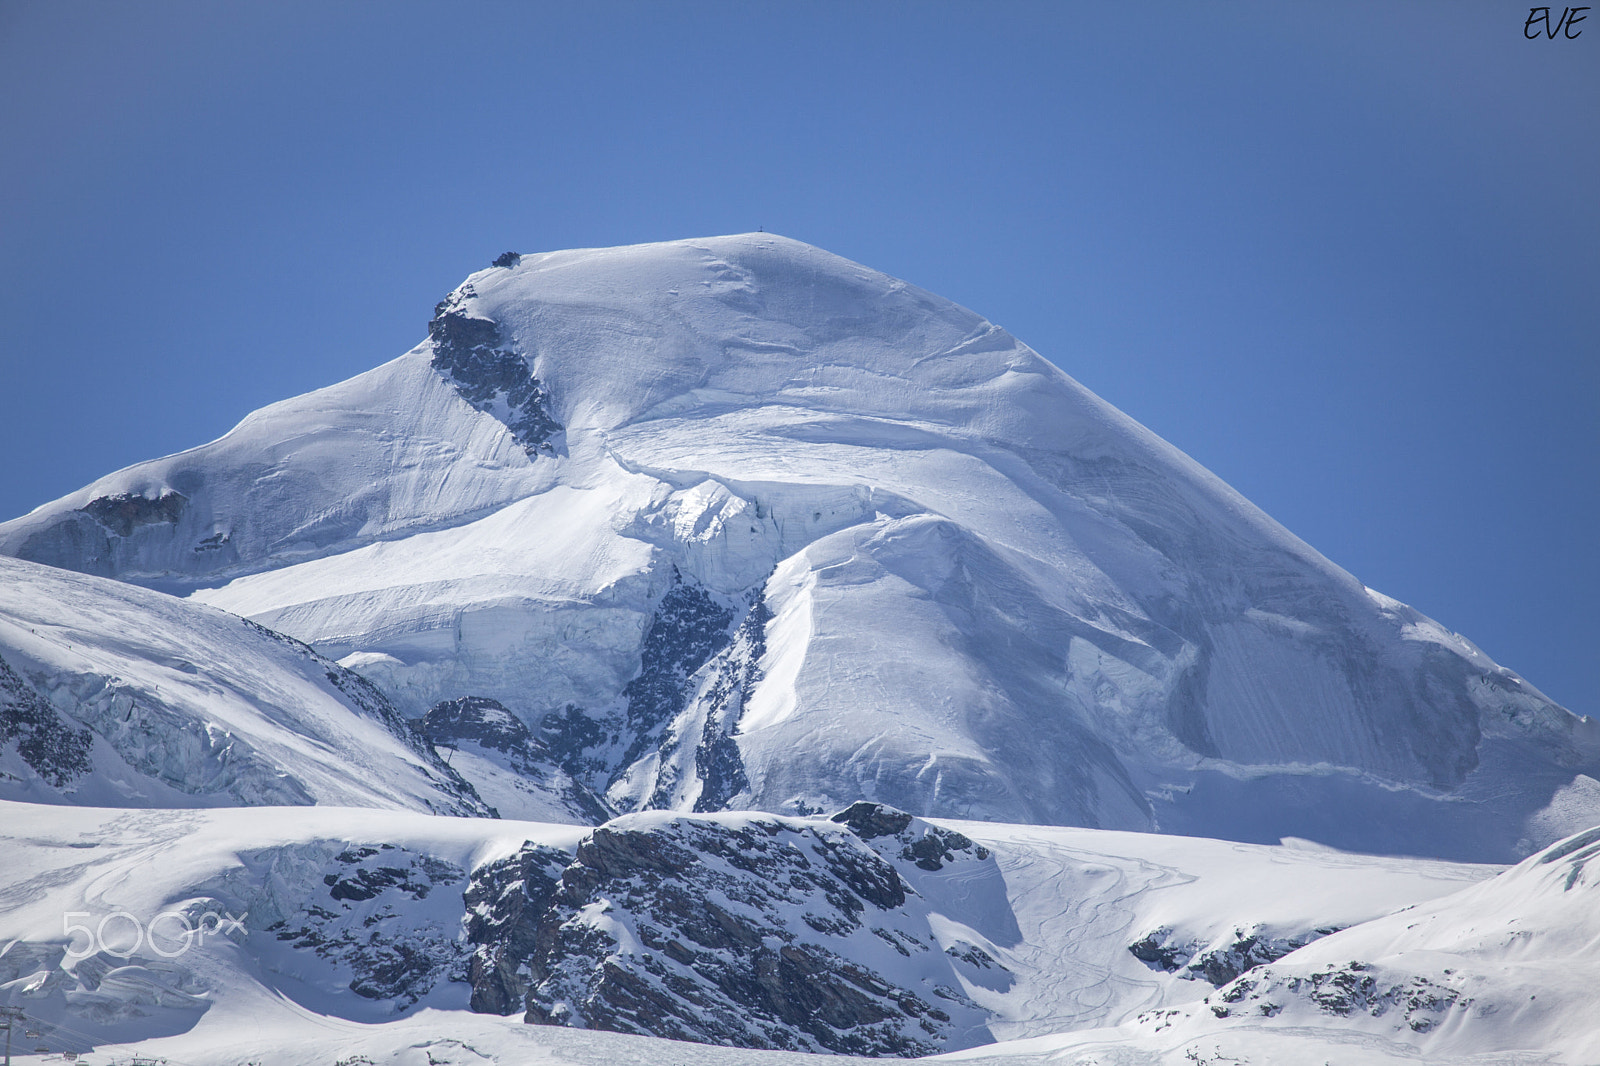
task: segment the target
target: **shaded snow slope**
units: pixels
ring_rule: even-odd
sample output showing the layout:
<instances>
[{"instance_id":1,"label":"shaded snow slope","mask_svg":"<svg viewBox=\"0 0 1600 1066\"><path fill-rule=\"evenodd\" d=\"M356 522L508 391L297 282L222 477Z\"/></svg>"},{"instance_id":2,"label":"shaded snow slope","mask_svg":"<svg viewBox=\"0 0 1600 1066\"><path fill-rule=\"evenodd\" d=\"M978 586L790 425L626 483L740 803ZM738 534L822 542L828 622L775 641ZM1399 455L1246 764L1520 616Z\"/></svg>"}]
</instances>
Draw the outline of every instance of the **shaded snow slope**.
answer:
<instances>
[{"instance_id":1,"label":"shaded snow slope","mask_svg":"<svg viewBox=\"0 0 1600 1066\"><path fill-rule=\"evenodd\" d=\"M0 557L0 797L55 803L149 807L196 807L319 803L460 814L490 813L470 786L409 730L384 696L367 682L288 638L220 610L121 583Z\"/></svg>"},{"instance_id":2,"label":"shaded snow slope","mask_svg":"<svg viewBox=\"0 0 1600 1066\"><path fill-rule=\"evenodd\" d=\"M781 236L750 235L524 256L475 274L436 308L428 341L399 359L339 385L262 409L215 443L122 471L0 528L0 552L186 593L294 635L370 676L409 716L466 696L497 700L541 736L562 767L618 809L748 807L793 814L836 809L865 796L926 815L1191 833L1267 842L1291 835L1361 850L1507 861L1600 818L1600 724L1567 713L1463 639L1345 574L1208 473L978 315L895 279Z\"/></svg>"},{"instance_id":3,"label":"shaded snow slope","mask_svg":"<svg viewBox=\"0 0 1600 1066\"><path fill-rule=\"evenodd\" d=\"M1491 868L1085 829L929 822L863 803L833 819L740 814L630 814L599 829L334 807L127 811L0 802L0 1003L22 1009L45 1046L124 1060L134 1052L188 1064L352 1060L426 1063L403 1052L432 1040L435 1062L528 1062L547 1048L624 1047L640 1063L744 1061L675 1042L612 1044L597 1033L580 1042L522 1017L734 1043L910 1051L1124 1022L1143 1012L1198 1003L1213 987L1144 965L1127 948L1148 929L1164 925L1204 940L1225 940L1242 928L1297 930L1360 923L1493 875ZM447 1057L449 1041L466 1039L479 1057Z\"/></svg>"},{"instance_id":4,"label":"shaded snow slope","mask_svg":"<svg viewBox=\"0 0 1600 1066\"><path fill-rule=\"evenodd\" d=\"M454 771L470 782L478 795L505 819L594 825L605 821L613 814L600 799L558 765L547 744L528 730L527 726L495 701L482 697L467 697L438 704L421 719L414 719L408 726L436 748Z\"/></svg>"}]
</instances>

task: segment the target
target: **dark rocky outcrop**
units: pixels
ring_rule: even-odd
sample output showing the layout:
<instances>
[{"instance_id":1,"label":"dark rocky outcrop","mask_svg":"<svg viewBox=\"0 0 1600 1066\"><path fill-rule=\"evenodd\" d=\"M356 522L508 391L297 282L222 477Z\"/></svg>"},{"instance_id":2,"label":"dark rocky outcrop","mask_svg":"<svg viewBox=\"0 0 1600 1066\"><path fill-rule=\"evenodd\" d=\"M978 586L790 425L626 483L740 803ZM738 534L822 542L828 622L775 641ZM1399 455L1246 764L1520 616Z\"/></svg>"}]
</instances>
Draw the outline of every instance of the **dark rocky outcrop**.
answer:
<instances>
[{"instance_id":1,"label":"dark rocky outcrop","mask_svg":"<svg viewBox=\"0 0 1600 1066\"><path fill-rule=\"evenodd\" d=\"M312 897L264 927L264 931L300 950L311 952L348 976L348 989L363 998L392 1001L396 1011L411 1008L442 979L464 978L464 949L454 928L417 919L417 904L438 888L463 886L466 872L446 861L387 845L352 845L321 865L324 898ZM287 867L296 869L294 849L280 849L275 858ZM260 903L252 914L266 908Z\"/></svg>"},{"instance_id":2,"label":"dark rocky outcrop","mask_svg":"<svg viewBox=\"0 0 1600 1066\"><path fill-rule=\"evenodd\" d=\"M701 585L685 580L674 567L672 586L657 606L642 648L640 673L625 688L627 728L634 738L620 762L625 767L657 744L661 729L683 709L688 697L687 680L729 642L733 610L717 602Z\"/></svg>"},{"instance_id":3,"label":"dark rocky outcrop","mask_svg":"<svg viewBox=\"0 0 1600 1066\"><path fill-rule=\"evenodd\" d=\"M963 993L950 965L973 945L941 946L928 924L927 909L895 867L842 825L761 817L732 819L631 816L597 828L571 856L529 844L518 855L478 870L467 895L474 1010L508 1014L519 995L527 1021L650 1035L719 1045L874 1055L920 1056L947 1049L948 1040L981 1027L984 1015ZM942 970L948 981L910 977Z\"/></svg>"},{"instance_id":4,"label":"dark rocky outcrop","mask_svg":"<svg viewBox=\"0 0 1600 1066\"><path fill-rule=\"evenodd\" d=\"M988 849L973 842L963 834L916 820L910 814L878 803L859 801L832 817L832 821L847 825L859 836L882 854L886 854L926 871L935 872L956 859L959 852L981 861L991 855ZM899 844L897 852L892 844Z\"/></svg>"},{"instance_id":5,"label":"dark rocky outcrop","mask_svg":"<svg viewBox=\"0 0 1600 1066\"><path fill-rule=\"evenodd\" d=\"M599 824L615 814L592 790L563 771L554 752L498 701L484 697L469 696L438 703L422 718L412 721L409 728L432 748L460 749L463 745L485 754L492 753L494 761L532 786L548 794L590 824Z\"/></svg>"},{"instance_id":6,"label":"dark rocky outcrop","mask_svg":"<svg viewBox=\"0 0 1600 1066\"><path fill-rule=\"evenodd\" d=\"M533 374L523 356L505 343L499 324L491 319L472 316L465 309L466 301L475 295L469 284L436 306L434 318L428 323L433 352L432 366L448 379L462 399L476 409L501 420L530 457L555 451L552 439L564 429L551 413L549 391Z\"/></svg>"},{"instance_id":7,"label":"dark rocky outcrop","mask_svg":"<svg viewBox=\"0 0 1600 1066\"><path fill-rule=\"evenodd\" d=\"M129 555L131 538L143 528L155 526L177 527L189 504L188 497L174 491L169 491L152 498L139 493L122 493L94 498L81 508L59 513L55 520L31 533L18 547L15 554L25 560L99 576L115 576Z\"/></svg>"},{"instance_id":8,"label":"dark rocky outcrop","mask_svg":"<svg viewBox=\"0 0 1600 1066\"><path fill-rule=\"evenodd\" d=\"M748 611L735 639L736 608L673 568L670 585L655 607L642 642L639 673L623 688L624 707L618 712L592 718L575 706L547 716L540 724L540 738L560 767L601 791L618 781L637 760L655 754L664 768L683 744L695 745L696 768L706 781L697 810L722 809L727 799L746 786L742 760L729 734L747 688L760 678L755 664L764 650L765 606ZM717 672L711 686L712 707L702 728L685 737L670 728L696 697L695 675L710 665ZM647 809L672 807L672 771L668 769L652 793L631 801Z\"/></svg>"},{"instance_id":9,"label":"dark rocky outcrop","mask_svg":"<svg viewBox=\"0 0 1600 1066\"><path fill-rule=\"evenodd\" d=\"M177 524L188 502L186 497L176 492L165 492L154 498L138 494L126 493L96 498L77 510L93 518L109 531L120 537L129 537L136 527L160 523Z\"/></svg>"},{"instance_id":10,"label":"dark rocky outcrop","mask_svg":"<svg viewBox=\"0 0 1600 1066\"><path fill-rule=\"evenodd\" d=\"M71 724L2 659L0 659L0 743L13 744L23 761L46 782L57 788L65 787L91 770L90 752L93 736L90 730Z\"/></svg>"},{"instance_id":11,"label":"dark rocky outcrop","mask_svg":"<svg viewBox=\"0 0 1600 1066\"><path fill-rule=\"evenodd\" d=\"M1224 986L1252 969L1274 962L1313 941L1337 931L1339 927L1334 926L1275 936L1258 931L1234 930L1231 940L1208 947L1193 939L1185 939L1166 927L1152 931L1128 947L1129 952L1152 969L1173 973L1183 980L1204 980L1216 987Z\"/></svg>"},{"instance_id":12,"label":"dark rocky outcrop","mask_svg":"<svg viewBox=\"0 0 1600 1066\"><path fill-rule=\"evenodd\" d=\"M1452 978L1450 969L1434 976L1393 972L1358 960L1305 973L1282 973L1270 966L1240 977L1206 998L1205 1003L1215 1018L1276 1016L1294 999L1306 1000L1321 1014L1342 1018L1359 1013L1375 1017L1394 1016L1414 1033L1426 1033L1440 1026L1452 1012L1470 1008L1475 1001L1461 992L1459 976Z\"/></svg>"},{"instance_id":13,"label":"dark rocky outcrop","mask_svg":"<svg viewBox=\"0 0 1600 1066\"><path fill-rule=\"evenodd\" d=\"M704 597L713 609L702 612L698 646L684 641L687 653L678 667L683 679L664 688L656 715L662 714L678 704L672 726L657 734L655 785L642 806L653 809L674 809L686 799L685 784L694 788L693 811L706 812L728 809L736 796L750 786L742 755L733 735L747 699L761 679L760 661L766 650L765 630L771 616L765 603L764 590L758 587L731 641L725 638L726 626L734 614ZM721 638L723 644L701 667L693 661L706 649L714 649ZM692 749L692 764L676 756L685 748ZM691 684L689 675L703 671L704 679ZM692 775L693 784L680 779Z\"/></svg>"},{"instance_id":14,"label":"dark rocky outcrop","mask_svg":"<svg viewBox=\"0 0 1600 1066\"><path fill-rule=\"evenodd\" d=\"M567 852L528 841L517 854L477 869L463 898L467 911L467 940L474 947L467 976L472 988L470 1007L475 1012L508 1015L526 1011L529 972L525 962L537 949L536 934L556 892L561 874L573 857Z\"/></svg>"},{"instance_id":15,"label":"dark rocky outcrop","mask_svg":"<svg viewBox=\"0 0 1600 1066\"><path fill-rule=\"evenodd\" d=\"M750 787L741 753L732 735L747 699L763 677L759 663L766 652L766 629L772 614L766 604L764 586L757 589L752 603L717 674L706 693L708 707L701 739L696 751L696 769L701 781L701 792L694 805L695 811L712 811L727 808L734 796Z\"/></svg>"}]
</instances>

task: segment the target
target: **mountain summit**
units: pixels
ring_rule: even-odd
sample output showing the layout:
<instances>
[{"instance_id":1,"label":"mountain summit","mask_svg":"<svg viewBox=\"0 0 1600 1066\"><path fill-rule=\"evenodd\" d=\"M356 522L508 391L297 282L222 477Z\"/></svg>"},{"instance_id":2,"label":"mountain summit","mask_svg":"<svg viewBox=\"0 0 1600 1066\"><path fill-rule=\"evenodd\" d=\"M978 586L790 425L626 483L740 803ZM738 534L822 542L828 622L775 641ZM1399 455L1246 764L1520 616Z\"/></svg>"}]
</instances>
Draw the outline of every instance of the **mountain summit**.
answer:
<instances>
[{"instance_id":1,"label":"mountain summit","mask_svg":"<svg viewBox=\"0 0 1600 1066\"><path fill-rule=\"evenodd\" d=\"M413 719L450 700L488 700L514 715L563 779L619 811L754 809L805 816L866 798L921 815L1173 832L1266 842L1293 835L1351 849L1503 862L1600 820L1600 725L1561 709L1464 639L1346 574L1191 460L1095 396L1003 330L947 300L821 250L770 233L503 257L437 305L425 341L402 357L346 382L255 411L219 441L118 472L0 528L0 553L186 595L291 635L369 679Z\"/></svg>"}]
</instances>

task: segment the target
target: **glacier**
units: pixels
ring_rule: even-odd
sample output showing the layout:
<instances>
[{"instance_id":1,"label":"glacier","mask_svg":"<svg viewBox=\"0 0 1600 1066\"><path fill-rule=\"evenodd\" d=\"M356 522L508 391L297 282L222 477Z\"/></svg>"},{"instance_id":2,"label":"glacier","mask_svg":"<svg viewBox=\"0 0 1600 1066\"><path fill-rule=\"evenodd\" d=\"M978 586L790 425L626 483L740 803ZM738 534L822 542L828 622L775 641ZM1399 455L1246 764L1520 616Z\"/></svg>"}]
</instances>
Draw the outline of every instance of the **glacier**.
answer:
<instances>
[{"instance_id":1,"label":"glacier","mask_svg":"<svg viewBox=\"0 0 1600 1066\"><path fill-rule=\"evenodd\" d=\"M345 382L256 411L218 441L120 471L0 527L0 553L187 597L281 631L370 680L409 719L451 700L491 699L525 724L566 777L616 811L749 809L802 817L866 799L932 817L1189 834L1268 843L1290 836L1363 851L1506 863L1600 820L1600 724L1562 709L1462 637L1347 575L1189 458L1098 398L1003 329L936 295L798 241L767 233L510 257L469 277L435 308L428 339L398 359Z\"/></svg>"},{"instance_id":2,"label":"glacier","mask_svg":"<svg viewBox=\"0 0 1600 1066\"><path fill-rule=\"evenodd\" d=\"M365 679L320 656L299 642L226 612L118 582L0 557L0 741L0 799L125 809L335 805L478 816L494 814L470 784L409 726L384 696Z\"/></svg>"}]
</instances>

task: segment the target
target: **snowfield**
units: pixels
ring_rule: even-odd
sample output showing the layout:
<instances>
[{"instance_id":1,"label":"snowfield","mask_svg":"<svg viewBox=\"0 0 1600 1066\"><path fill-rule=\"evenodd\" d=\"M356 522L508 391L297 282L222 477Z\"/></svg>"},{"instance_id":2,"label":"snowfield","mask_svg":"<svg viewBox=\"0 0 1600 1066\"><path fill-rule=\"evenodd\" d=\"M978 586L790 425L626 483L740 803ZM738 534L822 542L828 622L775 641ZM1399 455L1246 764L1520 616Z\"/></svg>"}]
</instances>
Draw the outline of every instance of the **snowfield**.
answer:
<instances>
[{"instance_id":1,"label":"snowfield","mask_svg":"<svg viewBox=\"0 0 1600 1066\"><path fill-rule=\"evenodd\" d=\"M469 1014L465 891L478 875L533 845L562 853L576 882L584 867L572 859L595 829L333 807L131 811L3 803L3 824L26 828L6 835L0 887L0 989L45 1030L45 1044L105 1061L137 1051L179 1062L296 1061L294 1047L317 1048L315 1062L367 1056L400 1063L419 1033L471 1043L492 1062L511 1062L552 1040L552 1062L575 1044L520 1019ZM1494 867L1351 855L1301 846L1269 846L1068 828L911 822L894 834L818 818L777 820L784 832L842 837L891 857L922 931L978 963L936 952L987 1021L982 1042L1129 1023L1153 1010L1192 1006L1218 991L1209 981L1140 961L1128 947L1160 929L1197 954L1235 945L1244 937L1289 936L1366 922L1406 906L1448 908L1461 888L1482 894L1522 869L1496 879ZM686 816L657 812L608 823L609 831L672 835L684 824L717 835L773 819L744 813ZM899 857L902 843L931 830L965 837L972 846L931 870ZM641 1062L712 1061L710 1049L662 1042L635 1052ZM883 975L932 998L930 973L915 950ZM628 937L611 948L609 966L635 966L652 951ZM636 929L643 911L612 891L603 895L612 918ZM210 913L224 918L216 934L185 936ZM568 915L568 931L588 928L596 911ZM773 919L772 930L803 926L797 913ZM874 936L879 960L902 959ZM135 928L155 931L137 942Z\"/></svg>"},{"instance_id":2,"label":"snowfield","mask_svg":"<svg viewBox=\"0 0 1600 1066\"><path fill-rule=\"evenodd\" d=\"M227 1064L789 1063L928 1056L999 1064L1598 1063L1600 723L1561 708L1464 638L1348 575L1199 466L990 322L940 297L797 241L765 233L500 258L443 298L417 348L356 378L258 410L218 441L122 470L0 526L0 1004L16 1008L19 1061Z\"/></svg>"}]
</instances>

